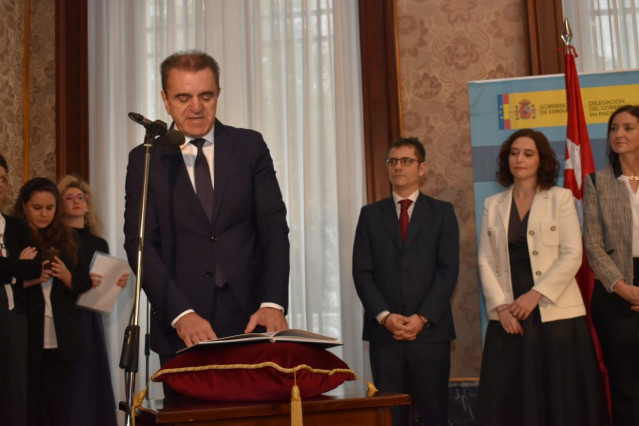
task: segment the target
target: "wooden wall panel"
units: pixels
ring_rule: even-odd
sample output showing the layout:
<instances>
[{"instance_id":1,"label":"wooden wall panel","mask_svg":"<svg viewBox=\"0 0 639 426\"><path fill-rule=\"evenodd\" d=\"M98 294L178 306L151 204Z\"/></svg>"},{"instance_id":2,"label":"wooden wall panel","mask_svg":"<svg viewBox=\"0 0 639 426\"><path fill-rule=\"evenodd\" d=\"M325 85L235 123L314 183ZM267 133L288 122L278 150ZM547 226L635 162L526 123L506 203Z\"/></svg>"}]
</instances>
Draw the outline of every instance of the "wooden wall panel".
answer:
<instances>
[{"instance_id":1,"label":"wooden wall panel","mask_svg":"<svg viewBox=\"0 0 639 426\"><path fill-rule=\"evenodd\" d=\"M529 71L530 75L555 74L564 72L563 56L556 50L564 46L561 36L563 28L562 0L522 0L525 12L525 20L524 24L528 37L528 45L527 54L529 62Z\"/></svg>"},{"instance_id":2,"label":"wooden wall panel","mask_svg":"<svg viewBox=\"0 0 639 426\"><path fill-rule=\"evenodd\" d=\"M88 97L87 0L56 0L56 110L57 119L56 134L56 173L58 178L69 173L74 173L87 180L89 176L88 144L89 140Z\"/></svg>"},{"instance_id":3,"label":"wooden wall panel","mask_svg":"<svg viewBox=\"0 0 639 426\"><path fill-rule=\"evenodd\" d=\"M390 143L400 136L400 114L396 46L394 0L366 0L359 2L360 34L362 71L365 162L367 189L367 199L369 203L388 197L391 191L384 160Z\"/></svg>"}]
</instances>

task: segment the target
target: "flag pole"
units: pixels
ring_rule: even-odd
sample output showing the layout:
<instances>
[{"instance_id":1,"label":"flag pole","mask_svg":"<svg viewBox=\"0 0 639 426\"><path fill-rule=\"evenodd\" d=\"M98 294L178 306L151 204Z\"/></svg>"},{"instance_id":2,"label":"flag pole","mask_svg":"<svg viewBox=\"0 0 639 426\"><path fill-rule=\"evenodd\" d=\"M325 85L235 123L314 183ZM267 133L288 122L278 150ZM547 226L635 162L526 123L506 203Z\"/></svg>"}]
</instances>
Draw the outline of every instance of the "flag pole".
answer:
<instances>
[{"instance_id":1,"label":"flag pole","mask_svg":"<svg viewBox=\"0 0 639 426\"><path fill-rule=\"evenodd\" d=\"M580 221L583 227L582 212L583 184L587 175L595 171L594 163L581 96L581 92L578 75L575 63L576 51L571 44L573 34L568 19L564 17L564 28L561 37L564 43L566 105L567 115L567 131L564 170L564 187L570 189L573 193L580 217ZM586 311L586 317L598 360L610 415L611 417L611 407L610 390L607 370L603 361L601 346L592 320L591 309L592 295L595 283L592 271L589 265L584 250L581 267L575 276L582 294ZM559 53L563 49L557 49Z\"/></svg>"},{"instance_id":2,"label":"flag pole","mask_svg":"<svg viewBox=\"0 0 639 426\"><path fill-rule=\"evenodd\" d=\"M570 54L570 49L572 37L572 33L568 18L564 18L564 28L561 37L563 41L565 46L564 53L566 54Z\"/></svg>"}]
</instances>

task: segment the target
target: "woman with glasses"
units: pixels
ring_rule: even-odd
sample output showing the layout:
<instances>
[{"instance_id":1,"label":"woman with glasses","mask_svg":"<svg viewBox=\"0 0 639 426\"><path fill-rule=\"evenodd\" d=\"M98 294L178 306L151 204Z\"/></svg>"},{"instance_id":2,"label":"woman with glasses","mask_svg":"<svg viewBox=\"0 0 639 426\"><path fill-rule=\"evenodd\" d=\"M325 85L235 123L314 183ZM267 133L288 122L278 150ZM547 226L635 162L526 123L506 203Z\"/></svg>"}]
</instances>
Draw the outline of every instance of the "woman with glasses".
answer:
<instances>
[{"instance_id":1,"label":"woman with glasses","mask_svg":"<svg viewBox=\"0 0 639 426\"><path fill-rule=\"evenodd\" d=\"M78 314L83 342L83 354L75 364L72 371L67 402L70 412L69 424L104 426L117 425L115 400L111 380L109 362L101 313L79 307ZM109 253L108 243L101 237L102 225L95 211L93 194L89 185L78 177L69 175L61 179L58 186L62 199L62 211L65 224L73 229L81 242L80 250L83 256L90 261L95 252ZM102 276L91 272L92 286L96 287L101 284ZM128 273L118 279L118 286L125 287L127 283Z\"/></svg>"},{"instance_id":2,"label":"woman with glasses","mask_svg":"<svg viewBox=\"0 0 639 426\"><path fill-rule=\"evenodd\" d=\"M600 426L610 424L595 352L585 316L586 312L575 276L582 262L582 244L579 220L571 191L556 186L559 164L549 142L542 133L531 129L523 129L513 133L502 145L498 158L497 181L508 189L485 200L480 236L478 262L484 298L490 320L487 328L481 369L478 400L480 425L561 426L570 424Z\"/></svg>"},{"instance_id":3,"label":"woman with glasses","mask_svg":"<svg viewBox=\"0 0 639 426\"><path fill-rule=\"evenodd\" d=\"M41 261L37 254L35 244L27 226L22 220L0 213L0 288L0 338L0 408L1 424L16 425L26 425L27 407L27 332L26 301L22 280L39 277L41 273ZM8 165L6 159L0 154L0 202L4 201L8 190Z\"/></svg>"},{"instance_id":4,"label":"woman with glasses","mask_svg":"<svg viewBox=\"0 0 639 426\"><path fill-rule=\"evenodd\" d=\"M78 244L71 229L63 223L60 208L60 198L56 185L47 178L37 177L30 180L21 187L14 209L15 215L25 220L33 235L38 250L44 260L41 275L36 279L24 281L27 302L29 366L28 391L28 413L30 425L68 425L66 398L67 383L73 362L80 356L82 349L76 306L77 296L91 288L91 281L88 271L88 265L78 253Z\"/></svg>"}]
</instances>

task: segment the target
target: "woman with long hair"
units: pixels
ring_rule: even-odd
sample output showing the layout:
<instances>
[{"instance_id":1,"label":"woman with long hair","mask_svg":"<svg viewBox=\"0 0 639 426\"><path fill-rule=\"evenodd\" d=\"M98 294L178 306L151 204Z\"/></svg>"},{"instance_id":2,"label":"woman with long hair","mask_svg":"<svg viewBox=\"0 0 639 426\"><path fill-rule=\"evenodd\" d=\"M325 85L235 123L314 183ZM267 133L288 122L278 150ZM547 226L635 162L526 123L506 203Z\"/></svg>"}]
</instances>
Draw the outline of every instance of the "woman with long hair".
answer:
<instances>
[{"instance_id":1,"label":"woman with long hair","mask_svg":"<svg viewBox=\"0 0 639 426\"><path fill-rule=\"evenodd\" d=\"M586 254L596 280L591 303L592 317L602 348L603 360L609 374L613 420L614 426L639 425L639 200L638 196L639 182L639 105L625 105L614 112L608 120L607 143L609 166L589 175L584 182L584 241Z\"/></svg>"},{"instance_id":2,"label":"woman with long hair","mask_svg":"<svg viewBox=\"0 0 639 426\"><path fill-rule=\"evenodd\" d=\"M78 295L91 288L91 281L88 271L88 265L78 256L78 244L71 229L64 224L60 209L60 198L56 185L47 178L37 177L30 180L21 187L14 209L15 215L25 220L33 235L37 249L44 259L42 273L38 278L24 281L27 303L29 354L28 405L29 425L67 425L66 393L67 383L73 362L80 356L82 350L76 303Z\"/></svg>"},{"instance_id":3,"label":"woman with long hair","mask_svg":"<svg viewBox=\"0 0 639 426\"><path fill-rule=\"evenodd\" d=\"M582 261L582 242L579 222L571 191L556 186L559 167L555 154L545 136L540 132L530 129L523 129L513 133L502 145L498 160L497 180L508 190L485 199L480 236L478 259L482 288L490 321L487 328L480 376L478 421L480 425L561 426L570 424L601 426L610 424L594 347L585 317L586 311L575 277Z\"/></svg>"},{"instance_id":4,"label":"woman with long hair","mask_svg":"<svg viewBox=\"0 0 639 426\"><path fill-rule=\"evenodd\" d=\"M117 425L116 407L111 380L109 362L101 313L79 307L78 312L84 352L74 365L71 374L69 385L67 403L70 410L69 424L103 426ZM88 259L92 259L95 252L109 253L108 243L101 237L102 225L96 213L93 193L90 186L77 176L67 175L60 180L58 186L62 199L62 214L65 224L72 228L81 242L80 249L81 255ZM94 273L90 273L94 288L100 286L103 277ZM118 285L122 287L126 286L128 274L124 274L118 281Z\"/></svg>"}]
</instances>

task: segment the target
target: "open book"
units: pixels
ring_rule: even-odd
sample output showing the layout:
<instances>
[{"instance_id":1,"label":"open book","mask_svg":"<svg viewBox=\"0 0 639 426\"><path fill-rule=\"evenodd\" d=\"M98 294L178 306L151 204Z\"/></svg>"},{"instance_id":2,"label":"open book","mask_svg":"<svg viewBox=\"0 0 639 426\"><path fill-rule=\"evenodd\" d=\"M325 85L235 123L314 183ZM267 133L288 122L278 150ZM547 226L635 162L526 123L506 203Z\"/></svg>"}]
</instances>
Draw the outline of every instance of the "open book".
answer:
<instances>
[{"instance_id":1,"label":"open book","mask_svg":"<svg viewBox=\"0 0 639 426\"><path fill-rule=\"evenodd\" d=\"M325 348L344 344L338 339L299 329L288 329L277 332L253 333L249 333L224 337L213 340L202 341L195 345L178 351L178 353L197 347L207 345L214 345L240 343L255 342L289 342L310 344L320 346Z\"/></svg>"}]
</instances>

